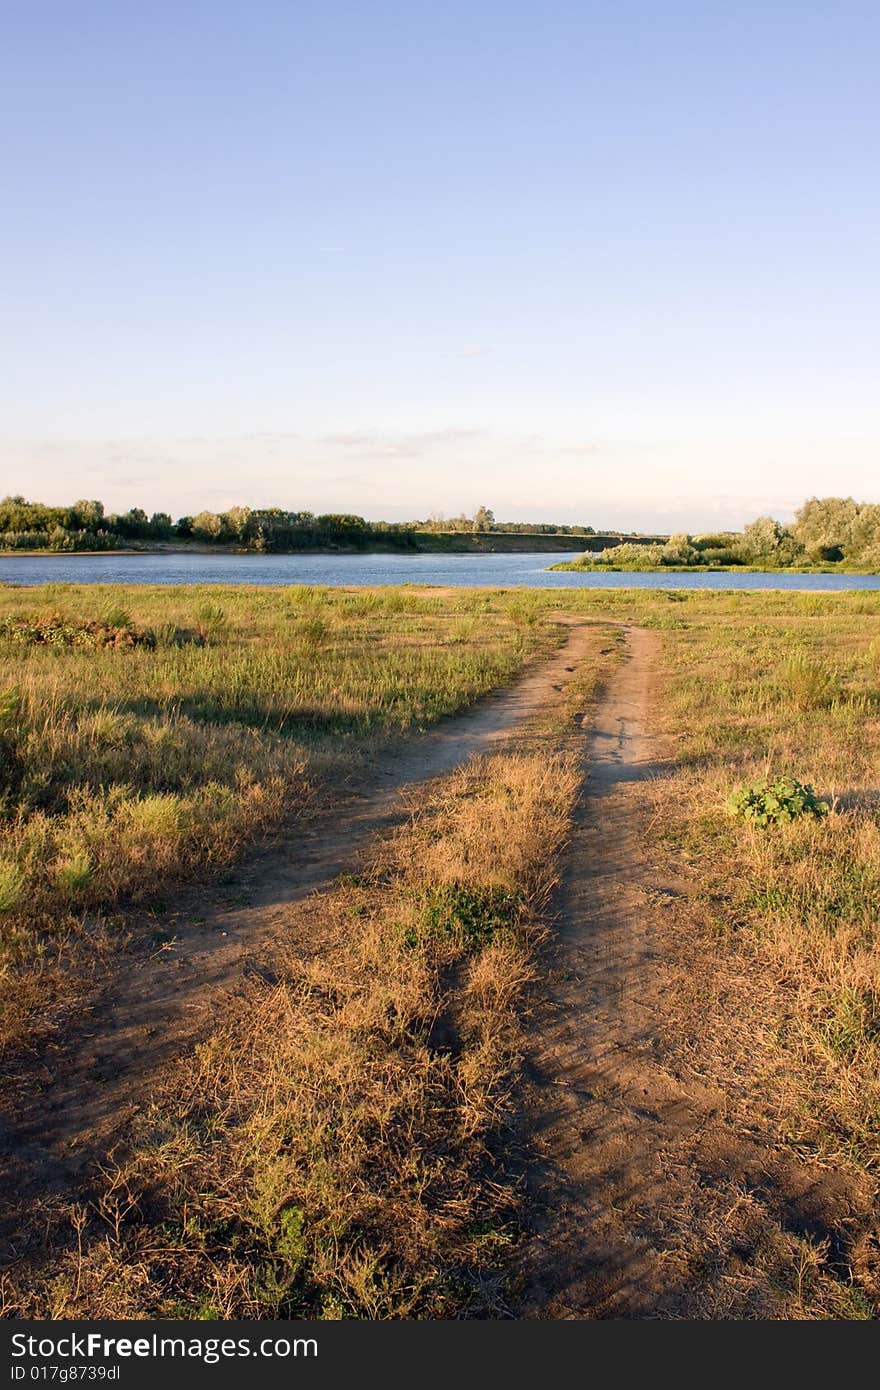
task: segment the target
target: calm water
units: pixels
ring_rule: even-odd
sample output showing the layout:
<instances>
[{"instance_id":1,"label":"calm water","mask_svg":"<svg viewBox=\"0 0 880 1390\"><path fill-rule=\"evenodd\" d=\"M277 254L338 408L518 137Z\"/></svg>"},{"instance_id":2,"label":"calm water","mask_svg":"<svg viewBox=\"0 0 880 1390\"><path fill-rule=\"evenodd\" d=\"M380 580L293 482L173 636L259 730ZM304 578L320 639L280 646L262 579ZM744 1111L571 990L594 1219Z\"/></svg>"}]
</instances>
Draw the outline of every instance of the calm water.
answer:
<instances>
[{"instance_id":1,"label":"calm water","mask_svg":"<svg viewBox=\"0 0 880 1390\"><path fill-rule=\"evenodd\" d=\"M48 582L136 584L375 585L421 584L426 585L526 587L733 589L880 589L880 575L798 575L774 573L583 573L547 571L548 564L577 557L571 554L406 555L250 555L210 554L50 555L35 557L0 557L0 583L34 585Z\"/></svg>"}]
</instances>

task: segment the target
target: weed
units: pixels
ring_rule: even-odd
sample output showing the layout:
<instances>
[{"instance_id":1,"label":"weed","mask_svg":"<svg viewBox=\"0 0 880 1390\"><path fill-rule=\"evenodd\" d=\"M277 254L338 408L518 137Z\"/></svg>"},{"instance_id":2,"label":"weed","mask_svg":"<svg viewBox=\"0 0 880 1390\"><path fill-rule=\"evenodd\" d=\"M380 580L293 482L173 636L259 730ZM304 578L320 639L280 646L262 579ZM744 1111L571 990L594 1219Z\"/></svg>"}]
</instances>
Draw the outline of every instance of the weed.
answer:
<instances>
[{"instance_id":1,"label":"weed","mask_svg":"<svg viewBox=\"0 0 880 1390\"><path fill-rule=\"evenodd\" d=\"M24 887L24 875L16 863L4 858L0 863L0 913L9 913L17 906Z\"/></svg>"},{"instance_id":2,"label":"weed","mask_svg":"<svg viewBox=\"0 0 880 1390\"><path fill-rule=\"evenodd\" d=\"M455 882L419 891L417 897L419 912L417 923L409 928L406 937L408 945L416 946L432 940L442 941L447 940L466 948L487 943L497 931L512 926L523 904L521 895L496 886L477 888Z\"/></svg>"},{"instance_id":3,"label":"weed","mask_svg":"<svg viewBox=\"0 0 880 1390\"><path fill-rule=\"evenodd\" d=\"M804 816L821 817L828 814L830 807L829 803L817 797L813 787L790 777L778 777L772 780L766 778L756 783L733 792L728 799L727 806L731 814L762 828L772 825L788 824Z\"/></svg>"},{"instance_id":4,"label":"weed","mask_svg":"<svg viewBox=\"0 0 880 1390\"><path fill-rule=\"evenodd\" d=\"M79 850L68 857L57 862L55 868L55 878L58 885L67 894L76 895L87 887L92 878L94 868L92 860L87 851Z\"/></svg>"}]
</instances>

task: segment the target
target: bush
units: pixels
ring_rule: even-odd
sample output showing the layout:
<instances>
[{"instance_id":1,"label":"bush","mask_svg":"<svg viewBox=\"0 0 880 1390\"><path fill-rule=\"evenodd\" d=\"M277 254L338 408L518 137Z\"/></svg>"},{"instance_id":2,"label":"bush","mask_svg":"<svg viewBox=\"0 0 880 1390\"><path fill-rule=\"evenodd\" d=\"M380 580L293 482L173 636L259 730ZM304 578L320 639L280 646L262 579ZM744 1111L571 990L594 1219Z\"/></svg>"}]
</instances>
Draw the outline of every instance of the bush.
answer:
<instances>
[{"instance_id":1,"label":"bush","mask_svg":"<svg viewBox=\"0 0 880 1390\"><path fill-rule=\"evenodd\" d=\"M664 547L656 544L622 543L598 552L587 552L587 558L592 564L616 567L623 566L629 568L652 568L662 563Z\"/></svg>"},{"instance_id":2,"label":"bush","mask_svg":"<svg viewBox=\"0 0 880 1390\"><path fill-rule=\"evenodd\" d=\"M720 546L718 547L705 547L700 550L700 563L711 566L730 566L743 564L742 556L731 546Z\"/></svg>"},{"instance_id":3,"label":"bush","mask_svg":"<svg viewBox=\"0 0 880 1390\"><path fill-rule=\"evenodd\" d=\"M763 828L772 824L786 824L805 816L822 817L830 811L829 802L818 799L812 786L790 777L779 777L772 781L765 778L761 782L737 790L730 795L727 805L731 814Z\"/></svg>"},{"instance_id":4,"label":"bush","mask_svg":"<svg viewBox=\"0 0 880 1390\"><path fill-rule=\"evenodd\" d=\"M440 887L426 889L421 897L421 920L417 929L410 928L406 936L407 945L416 946L427 941L451 941L464 949L490 941L496 932L511 925L522 907L522 895L497 886L475 888L454 882Z\"/></svg>"}]
</instances>

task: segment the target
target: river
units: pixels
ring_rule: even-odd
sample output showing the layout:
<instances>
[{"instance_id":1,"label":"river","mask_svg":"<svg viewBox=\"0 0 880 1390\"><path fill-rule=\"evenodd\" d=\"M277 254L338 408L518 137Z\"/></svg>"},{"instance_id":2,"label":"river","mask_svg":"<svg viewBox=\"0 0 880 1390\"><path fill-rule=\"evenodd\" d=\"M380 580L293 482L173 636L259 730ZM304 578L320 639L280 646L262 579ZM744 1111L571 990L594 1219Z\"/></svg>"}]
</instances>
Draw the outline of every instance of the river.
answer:
<instances>
[{"instance_id":1,"label":"river","mask_svg":"<svg viewBox=\"0 0 880 1390\"><path fill-rule=\"evenodd\" d=\"M665 571L661 573L549 572L548 564L576 558L576 554L496 553L477 555L420 554L268 555L190 552L170 553L105 553L97 554L50 554L0 557L0 584L35 585L52 582L75 583L184 585L199 584L307 585L352 586L416 584L420 585L566 588L759 589L814 590L880 589L880 575L761 573Z\"/></svg>"}]
</instances>

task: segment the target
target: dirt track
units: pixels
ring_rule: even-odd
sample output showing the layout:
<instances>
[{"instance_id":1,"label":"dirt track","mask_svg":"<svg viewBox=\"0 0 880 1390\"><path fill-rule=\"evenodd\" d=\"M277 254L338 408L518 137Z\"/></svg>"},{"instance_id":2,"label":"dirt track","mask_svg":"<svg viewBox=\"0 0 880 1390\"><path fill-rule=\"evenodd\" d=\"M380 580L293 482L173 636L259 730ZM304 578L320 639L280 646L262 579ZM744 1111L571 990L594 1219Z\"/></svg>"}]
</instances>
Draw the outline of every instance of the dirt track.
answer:
<instances>
[{"instance_id":1,"label":"dirt track","mask_svg":"<svg viewBox=\"0 0 880 1390\"><path fill-rule=\"evenodd\" d=\"M654 857L644 779L664 774L664 751L652 729L656 717L658 634L628 627L624 657L609 681L591 728L570 734L586 755L585 793L577 812L555 907L558 931L537 979L527 1025L527 1083L523 1129L531 1234L514 1258L507 1312L516 1319L791 1317L792 1297L781 1285L806 1239L838 1277L845 1277L871 1230L868 1200L854 1185L775 1144L755 1105L755 1075L735 1078L724 1056L700 1075L676 1053L676 1031L700 1032L700 1018L682 1012L682 981L720 958L688 956L688 884L671 880ZM62 1196L75 1190L88 1166L105 1155L155 1087L165 1067L207 1033L274 939L284 938L306 954L321 950L321 916L311 906L318 892L355 861L374 836L406 817L414 789L475 754L495 751L561 700L580 656L595 639L595 626L575 624L563 648L517 684L423 736L403 741L362 786L328 814L297 825L238 871L235 886L250 897L249 906L229 909L218 893L178 920L171 947L123 954L88 1011L6 1096L2 1189L15 1194L0 1245L13 1256L29 1220L28 1198Z\"/></svg>"},{"instance_id":2,"label":"dirt track","mask_svg":"<svg viewBox=\"0 0 880 1390\"><path fill-rule=\"evenodd\" d=\"M689 933L688 883L669 878L652 838L645 779L663 775L666 752L656 734L658 635L631 627L624 661L611 678L596 716L589 745L585 793L576 817L555 906L558 931L534 992L533 1011L527 1025L529 1083L524 1124L530 1143L527 1177L532 1233L517 1260L512 1316L548 1319L619 1318L784 1318L793 1316L791 1292L783 1286L804 1239L837 1276L846 1276L870 1222L868 1199L854 1184L777 1143L758 1102L756 1077L735 1077L728 1057L711 1058L701 1077L681 1057L682 1034L699 1037L703 1019L693 1011L692 974L721 966L717 957L708 960Z\"/></svg>"}]
</instances>

